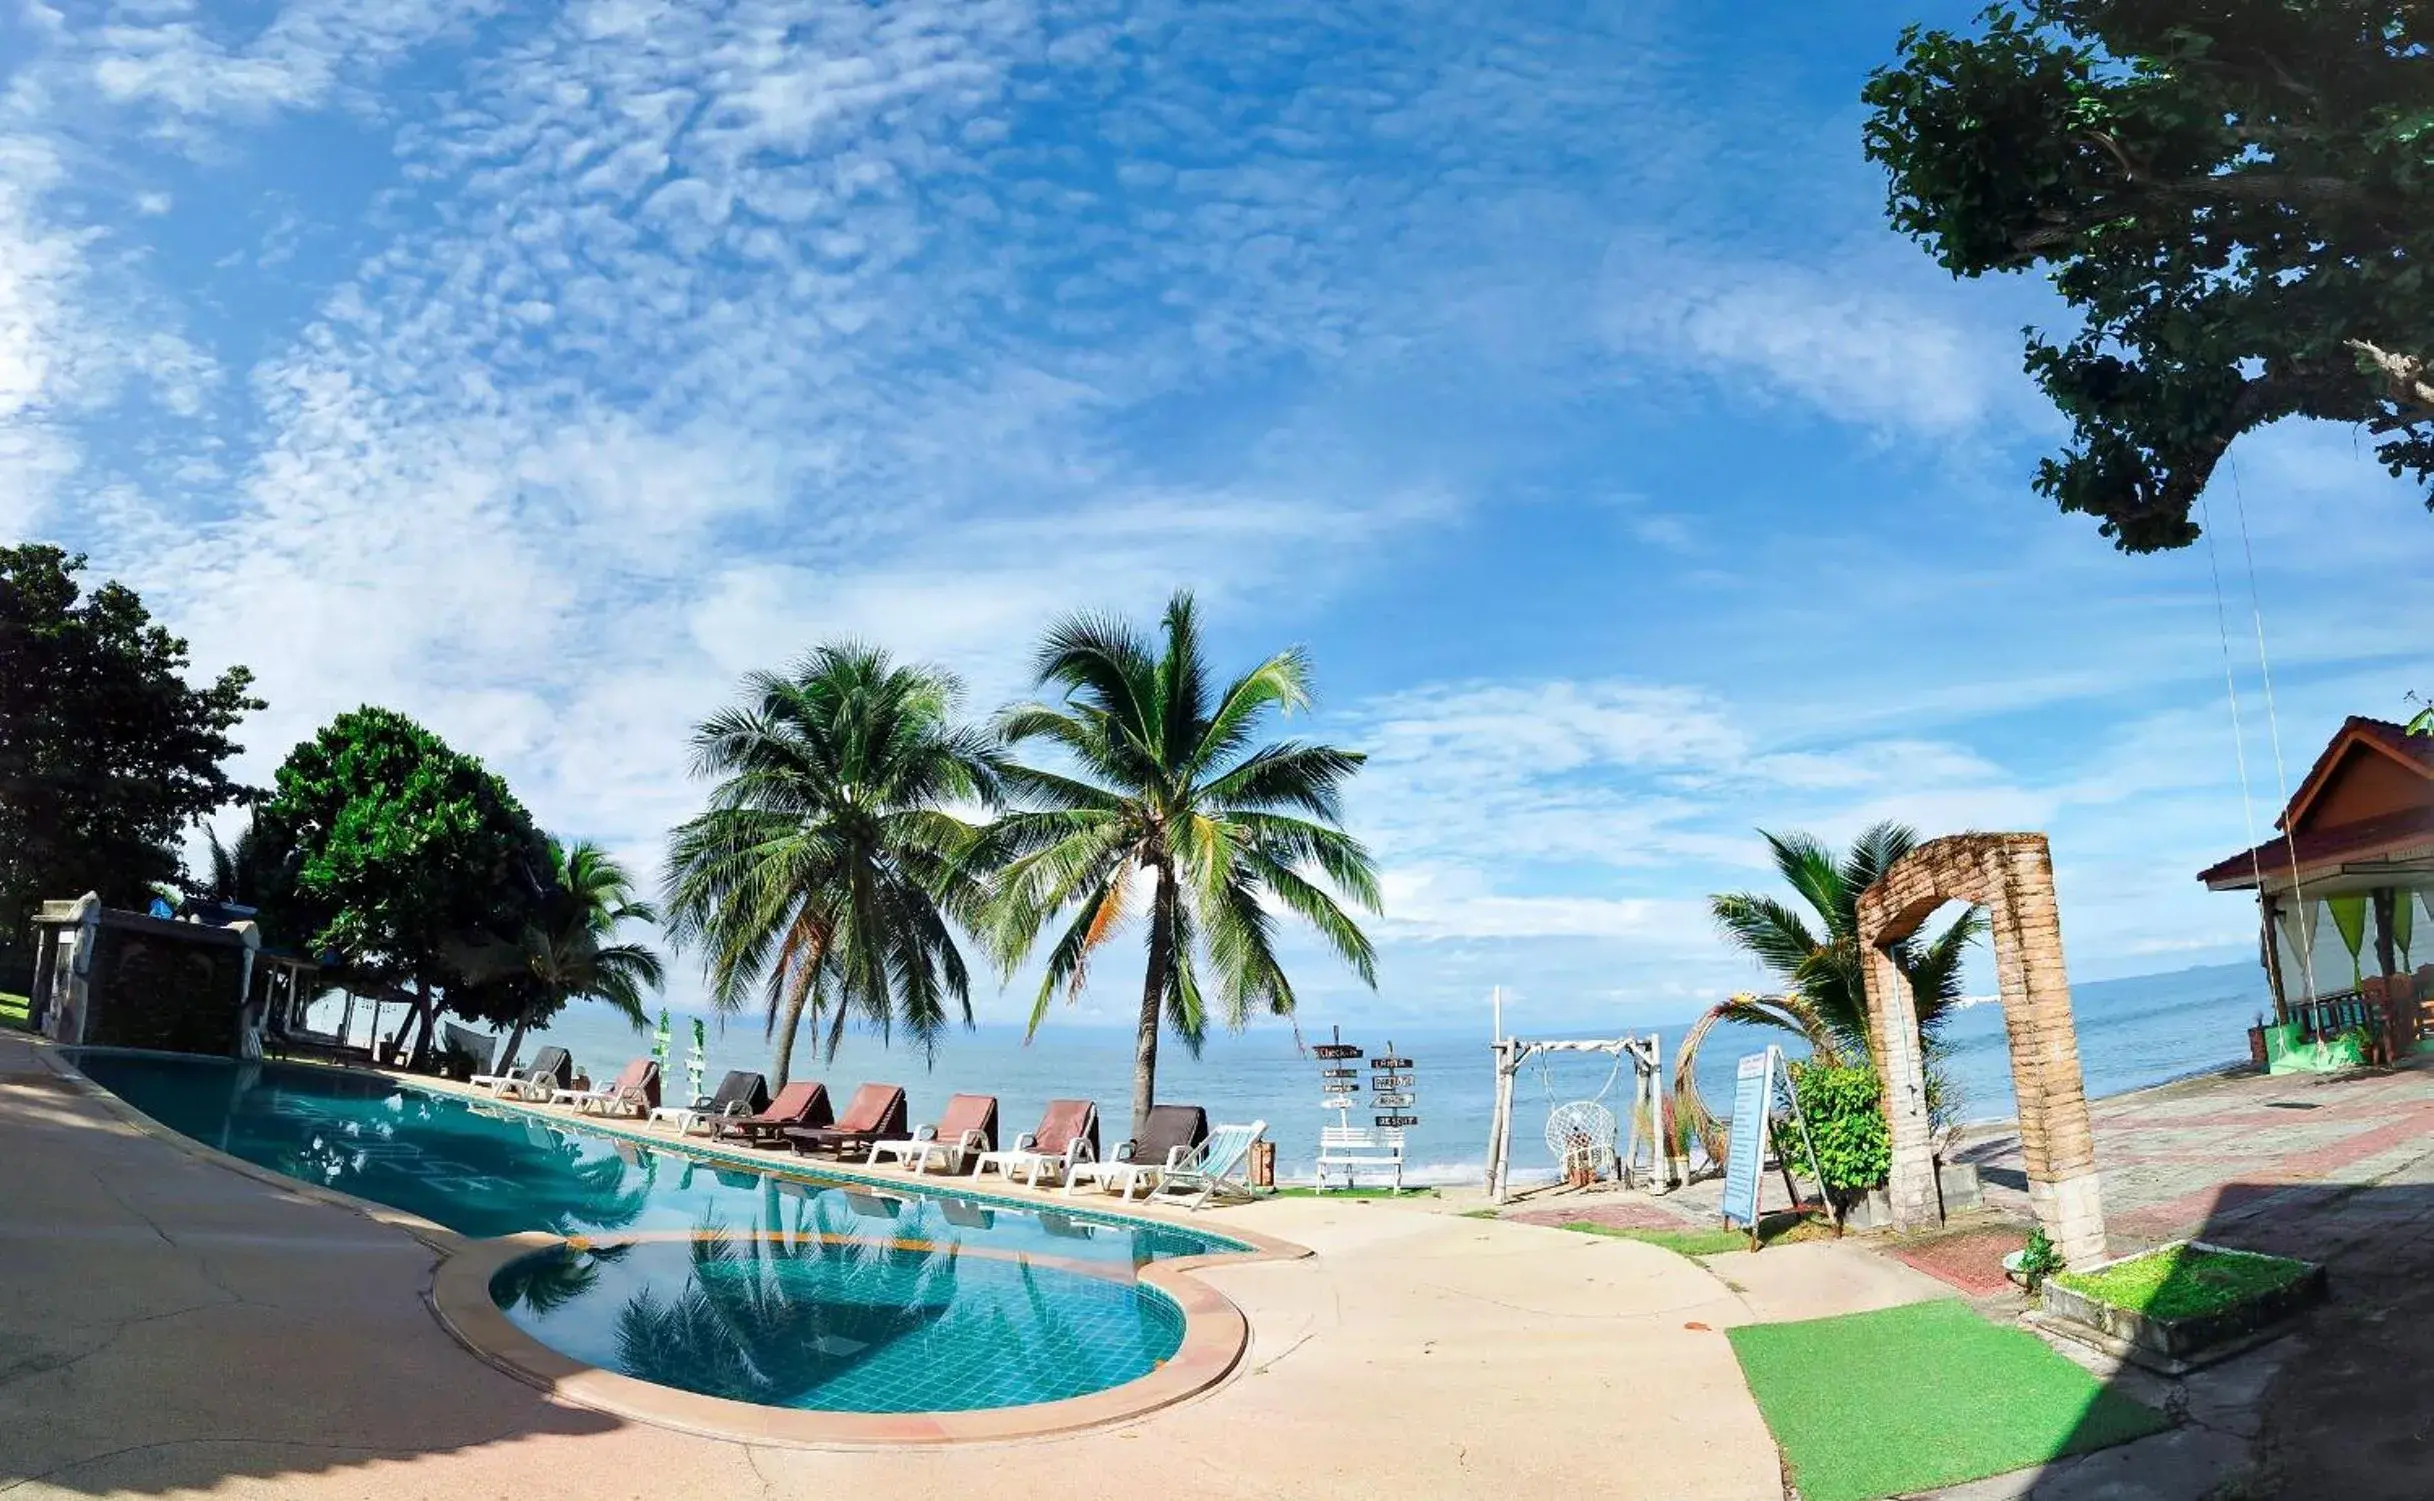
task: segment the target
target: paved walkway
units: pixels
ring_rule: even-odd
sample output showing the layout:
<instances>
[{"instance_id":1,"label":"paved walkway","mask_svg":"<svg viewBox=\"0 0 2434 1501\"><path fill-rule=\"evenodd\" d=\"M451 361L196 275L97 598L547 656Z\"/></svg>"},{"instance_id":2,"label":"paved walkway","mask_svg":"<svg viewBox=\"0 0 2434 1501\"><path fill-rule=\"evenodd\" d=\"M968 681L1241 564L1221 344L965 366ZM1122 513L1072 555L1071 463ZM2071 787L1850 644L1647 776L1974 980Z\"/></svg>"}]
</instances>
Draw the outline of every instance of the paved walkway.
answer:
<instances>
[{"instance_id":1,"label":"paved walkway","mask_svg":"<svg viewBox=\"0 0 2434 1501\"><path fill-rule=\"evenodd\" d=\"M1254 1344L1236 1376L1202 1397L1120 1428L1004 1447L931 1452L789 1450L703 1439L561 1404L465 1354L420 1301L439 1253L401 1230L234 1172L125 1121L48 1073L25 1040L0 1034L0 1493L11 1497L203 1494L225 1497L433 1497L902 1496L1070 1497L1078 1493L1198 1498L1561 1495L1593 1482L1600 1496L1776 1501L1778 1461L1721 1331L1731 1324L1920 1297L1933 1285L1846 1246L1770 1250L1742 1295L1704 1267L1644 1245L1352 1201L1283 1200L1235 1211L1245 1225L1313 1247L1314 1258L1205 1272L1250 1315Z\"/></svg>"},{"instance_id":2,"label":"paved walkway","mask_svg":"<svg viewBox=\"0 0 2434 1501\"><path fill-rule=\"evenodd\" d=\"M2190 1235L2341 1264L2362 1249L2379 1256L2395 1237L2434 1237L2434 1205L2413 1194L2360 1194L2361 1189L2434 1183L2434 1059L2419 1058L2402 1069L2345 1075L2233 1076L2195 1080L2092 1103L2091 1114L2110 1238L2118 1252ZM1980 1165L1990 1206L2025 1219L2027 1208L2016 1133L1999 1127L1966 1140L1954 1156Z\"/></svg>"}]
</instances>

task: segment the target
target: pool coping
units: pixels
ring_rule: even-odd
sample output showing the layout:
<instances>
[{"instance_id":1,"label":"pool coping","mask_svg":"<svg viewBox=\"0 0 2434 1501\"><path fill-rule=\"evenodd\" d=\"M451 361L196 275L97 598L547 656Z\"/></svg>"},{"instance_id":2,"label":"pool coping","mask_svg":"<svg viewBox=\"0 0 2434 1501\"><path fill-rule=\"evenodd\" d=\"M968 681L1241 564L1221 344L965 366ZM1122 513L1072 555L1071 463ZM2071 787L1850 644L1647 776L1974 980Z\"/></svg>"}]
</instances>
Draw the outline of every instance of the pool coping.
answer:
<instances>
[{"instance_id":1,"label":"pool coping","mask_svg":"<svg viewBox=\"0 0 2434 1501\"><path fill-rule=\"evenodd\" d=\"M1046 1439L1131 1422L1209 1392L1238 1370L1249 1345L1249 1320L1230 1298L1194 1274L1213 1267L1308 1259L1310 1248L1236 1227L1208 1231L1174 1213L1120 1213L1075 1207L1063 1195L948 1190L965 1180L866 1170L796 1167L784 1157L756 1156L487 1094L443 1079L282 1059L281 1066L322 1069L479 1102L576 1130L801 1181L837 1180L969 1198L1022 1210L1059 1210L1097 1221L1191 1230L1244 1248L1148 1262L1135 1277L1174 1302L1184 1314L1184 1336L1176 1354L1146 1375L1106 1390L1053 1402L973 1411L888 1414L823 1412L762 1406L653 1384L579 1361L547 1346L515 1324L490 1296L492 1277L515 1261L593 1244L693 1238L697 1231L646 1231L570 1237L539 1231L475 1240L423 1217L250 1163L154 1120L79 1070L58 1045L37 1039L34 1055L127 1126L191 1156L262 1184L396 1228L439 1254L421 1295L437 1321L470 1355L559 1401L709 1438L799 1448L894 1449ZM96 1046L89 1052L188 1059L209 1056Z\"/></svg>"}]
</instances>

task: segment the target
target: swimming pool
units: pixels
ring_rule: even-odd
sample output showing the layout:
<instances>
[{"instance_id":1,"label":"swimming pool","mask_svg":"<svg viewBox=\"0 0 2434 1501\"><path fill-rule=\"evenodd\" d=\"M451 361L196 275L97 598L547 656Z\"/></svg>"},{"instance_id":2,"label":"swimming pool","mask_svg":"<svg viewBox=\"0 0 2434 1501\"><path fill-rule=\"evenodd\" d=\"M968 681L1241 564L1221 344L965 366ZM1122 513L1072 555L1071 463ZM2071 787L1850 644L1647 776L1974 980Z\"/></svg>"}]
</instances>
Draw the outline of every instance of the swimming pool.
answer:
<instances>
[{"instance_id":1,"label":"swimming pool","mask_svg":"<svg viewBox=\"0 0 2434 1501\"><path fill-rule=\"evenodd\" d=\"M474 1238L541 1230L585 1242L508 1264L491 1279L491 1297L521 1330L571 1358L659 1385L763 1405L842 1413L955 1412L1044 1403L1104 1390L1147 1374L1174 1354L1185 1333L1182 1310L1136 1276L1150 1262L1242 1250L1240 1242L1157 1224L960 1195L929 1186L783 1175L648 1146L531 1114L331 1069L87 1051L73 1055L83 1073L165 1126L253 1164L417 1215Z\"/></svg>"}]
</instances>

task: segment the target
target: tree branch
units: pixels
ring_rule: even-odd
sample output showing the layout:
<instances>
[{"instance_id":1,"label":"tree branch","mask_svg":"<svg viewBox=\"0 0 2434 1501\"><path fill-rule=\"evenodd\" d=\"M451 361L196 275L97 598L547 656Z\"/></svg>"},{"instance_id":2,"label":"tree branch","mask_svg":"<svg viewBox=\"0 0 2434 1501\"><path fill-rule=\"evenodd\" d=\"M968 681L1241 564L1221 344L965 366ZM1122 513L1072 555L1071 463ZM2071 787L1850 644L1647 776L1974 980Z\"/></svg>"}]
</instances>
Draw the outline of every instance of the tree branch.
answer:
<instances>
[{"instance_id":1,"label":"tree branch","mask_svg":"<svg viewBox=\"0 0 2434 1501\"><path fill-rule=\"evenodd\" d=\"M2383 397L2396 407L2396 413L2370 424L2370 430L2379 433L2394 431L2434 420L2434 367L2423 357L2386 351L2369 341L2354 339L2343 342L2361 356L2362 365L2381 377L2384 385Z\"/></svg>"},{"instance_id":2,"label":"tree branch","mask_svg":"<svg viewBox=\"0 0 2434 1501\"><path fill-rule=\"evenodd\" d=\"M2166 180L2146 178L2115 141L2097 131L2082 138L2105 149L2121 168L2126 181L2083 213L2048 215L2046 225L2012 236L2011 243L2022 255L2031 256L2073 243L2088 230L2100 224L2137 216L2145 203L2182 204L2222 202L2262 204L2295 203L2369 210L2381 219L2400 212L2400 207L2367 192L2356 183L2337 177L2248 171Z\"/></svg>"}]
</instances>

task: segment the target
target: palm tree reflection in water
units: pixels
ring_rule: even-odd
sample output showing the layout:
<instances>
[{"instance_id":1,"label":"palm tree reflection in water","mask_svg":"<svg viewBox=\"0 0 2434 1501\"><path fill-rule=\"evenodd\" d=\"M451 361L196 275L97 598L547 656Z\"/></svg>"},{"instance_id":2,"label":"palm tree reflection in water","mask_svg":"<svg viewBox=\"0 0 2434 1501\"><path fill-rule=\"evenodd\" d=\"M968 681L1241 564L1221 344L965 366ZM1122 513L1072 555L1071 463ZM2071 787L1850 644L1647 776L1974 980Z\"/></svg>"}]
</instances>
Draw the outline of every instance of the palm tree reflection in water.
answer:
<instances>
[{"instance_id":1,"label":"palm tree reflection in water","mask_svg":"<svg viewBox=\"0 0 2434 1501\"><path fill-rule=\"evenodd\" d=\"M1129 1282L1034 1264L1030 1258L966 1255L958 1239L977 1225L967 1205L926 1196L902 1197L767 1181L758 1231L739 1234L707 1221L690 1244L685 1283L674 1293L646 1285L625 1300L615 1325L615 1364L637 1379L764 1405L875 1411L975 1408L1048 1401L1094 1391L1143 1374L1171 1353L1180 1335L1180 1314ZM1128 1231L1055 1217L1051 1234L1129 1239Z\"/></svg>"},{"instance_id":2,"label":"palm tree reflection in water","mask_svg":"<svg viewBox=\"0 0 2434 1501\"><path fill-rule=\"evenodd\" d=\"M531 1256L509 1264L494 1276L491 1286L492 1299L503 1308L525 1308L537 1315L547 1315L565 1307L597 1288L603 1267L615 1264L635 1249L631 1243L591 1246L584 1253Z\"/></svg>"},{"instance_id":3,"label":"palm tree reflection in water","mask_svg":"<svg viewBox=\"0 0 2434 1501\"><path fill-rule=\"evenodd\" d=\"M705 1223L690 1244L691 1274L683 1290L665 1297L648 1288L631 1296L618 1318L617 1343L620 1369L639 1379L763 1405L794 1405L849 1369L944 1315L953 1298L958 1249L952 1242L930 1241L928 1249L906 1249L866 1238L839 1224L838 1195L822 1193L799 1205L789 1228L782 1204L760 1234L733 1234L715 1221Z\"/></svg>"}]
</instances>

